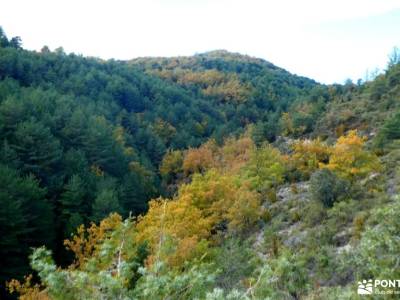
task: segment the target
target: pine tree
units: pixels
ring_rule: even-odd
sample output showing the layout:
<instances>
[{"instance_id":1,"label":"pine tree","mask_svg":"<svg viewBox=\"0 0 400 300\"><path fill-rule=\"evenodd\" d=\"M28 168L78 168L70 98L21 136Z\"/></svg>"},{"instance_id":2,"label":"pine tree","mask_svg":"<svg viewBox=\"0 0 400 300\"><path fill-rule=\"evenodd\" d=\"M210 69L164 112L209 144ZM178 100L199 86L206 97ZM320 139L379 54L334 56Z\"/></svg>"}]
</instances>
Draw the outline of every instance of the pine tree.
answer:
<instances>
[{"instance_id":1,"label":"pine tree","mask_svg":"<svg viewBox=\"0 0 400 300\"><path fill-rule=\"evenodd\" d=\"M30 252L30 247L45 245L52 246L54 236L52 231L53 215L51 207L45 198L45 190L39 187L37 180L33 176L21 177L18 172L6 166L0 164L0 258L0 282L2 283L11 276L22 275L29 270L27 258Z\"/></svg>"},{"instance_id":2,"label":"pine tree","mask_svg":"<svg viewBox=\"0 0 400 300\"><path fill-rule=\"evenodd\" d=\"M0 148L0 163L1 163L8 166L12 168L18 169L21 165L21 161L20 161L16 152L9 144L7 140L5 139L1 147Z\"/></svg>"},{"instance_id":3,"label":"pine tree","mask_svg":"<svg viewBox=\"0 0 400 300\"><path fill-rule=\"evenodd\" d=\"M73 175L68 182L65 187L65 191L61 196L60 202L62 206L62 217L64 225L64 230L66 235L71 234L84 220L83 216L87 213L85 210L85 202L87 193L85 183L79 175Z\"/></svg>"},{"instance_id":4,"label":"pine tree","mask_svg":"<svg viewBox=\"0 0 400 300\"><path fill-rule=\"evenodd\" d=\"M27 173L33 173L45 182L49 182L52 175L51 172L59 161L62 153L60 143L52 134L49 128L40 123L32 120L18 124L12 143L12 147L17 153L19 158L23 163L23 170Z\"/></svg>"},{"instance_id":5,"label":"pine tree","mask_svg":"<svg viewBox=\"0 0 400 300\"><path fill-rule=\"evenodd\" d=\"M67 121L64 128L61 131L64 138L66 139L68 147L76 147L74 148L81 147L84 143L85 138L84 134L87 124L87 119L83 110L78 109L73 112L71 116Z\"/></svg>"},{"instance_id":6,"label":"pine tree","mask_svg":"<svg viewBox=\"0 0 400 300\"><path fill-rule=\"evenodd\" d=\"M116 191L111 189L105 189L101 191L100 191L93 203L92 208L92 219L97 222L101 220L113 212L121 212L121 208L119 203L118 196Z\"/></svg>"}]
</instances>

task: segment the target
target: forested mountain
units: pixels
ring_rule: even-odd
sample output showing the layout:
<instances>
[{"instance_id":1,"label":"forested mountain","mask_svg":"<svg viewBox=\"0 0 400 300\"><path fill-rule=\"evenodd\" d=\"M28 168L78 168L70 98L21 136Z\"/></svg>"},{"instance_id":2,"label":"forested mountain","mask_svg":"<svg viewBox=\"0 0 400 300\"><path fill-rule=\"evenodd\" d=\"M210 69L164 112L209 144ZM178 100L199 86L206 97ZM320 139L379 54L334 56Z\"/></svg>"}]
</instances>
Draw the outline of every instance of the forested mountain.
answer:
<instances>
[{"instance_id":1,"label":"forested mountain","mask_svg":"<svg viewBox=\"0 0 400 300\"><path fill-rule=\"evenodd\" d=\"M252 124L256 125L257 131L270 141L274 141L276 136L280 134L281 129L278 123L282 112L286 111L297 101L310 101L316 104L311 111L307 111L307 115L303 119L299 116L295 117L295 122L305 126L304 133L312 131L312 125L328 98L324 87L309 79L293 75L286 71L266 61L222 50L218 50L189 57L163 58L141 58L133 60L130 64L139 67L147 74L154 75L192 91L201 97L205 98L218 107L225 117L224 124L213 137L220 142L222 137L244 132L236 129Z\"/></svg>"},{"instance_id":2,"label":"forested mountain","mask_svg":"<svg viewBox=\"0 0 400 300\"><path fill-rule=\"evenodd\" d=\"M114 210L125 216L138 215L146 210L148 200L163 192L160 182L159 165L167 149L183 149L200 145L212 137L219 141L230 135L238 135L244 132L246 125L263 120L269 120L270 114L277 120L280 111L285 109L298 95L305 94L317 85L314 81L292 75L264 61L253 61L243 57L243 62L223 58L230 57L226 52L220 55L208 54L208 72L198 73L225 78L234 77L234 85L220 86L220 92L228 95L221 100L220 93L206 95L197 86L187 87L142 70L138 65L120 61L105 61L64 53L61 47L52 52L45 46L39 53L23 50L19 38L8 39L1 30L0 67L0 85L1 189L4 193L2 211L3 246L1 256L9 255L10 259L2 262L0 278L1 283L13 276L27 272L29 247L45 244L54 250L58 258L64 256L62 241L80 224L100 220ZM235 88L245 86L246 99L236 93ZM257 80L265 83L256 89L257 82L250 82L253 73L257 73ZM203 87L213 86L213 78L209 79L210 83L203 83ZM270 138L275 138L277 127L272 123L274 131ZM236 69L242 69L240 80L236 74ZM268 97L262 96L267 92L274 96ZM225 69L219 72L218 65Z\"/></svg>"},{"instance_id":3,"label":"forested mountain","mask_svg":"<svg viewBox=\"0 0 400 300\"><path fill-rule=\"evenodd\" d=\"M400 246L393 236L400 225L396 217L398 206L400 115L400 58L394 51L385 73L371 81L336 85L322 85L310 79L294 75L264 60L220 50L187 57L165 58L140 58L129 61L104 60L65 53L61 48L51 51L46 46L39 52L23 50L19 37L9 39L0 29L0 229L2 237L0 251L0 282L25 299L262 299L336 299L354 294L356 280L384 275L395 278L398 271L391 269ZM384 248L387 254L383 259L378 253ZM20 282L22 275L34 273ZM385 227L379 225L383 218L387 223Z\"/></svg>"}]
</instances>

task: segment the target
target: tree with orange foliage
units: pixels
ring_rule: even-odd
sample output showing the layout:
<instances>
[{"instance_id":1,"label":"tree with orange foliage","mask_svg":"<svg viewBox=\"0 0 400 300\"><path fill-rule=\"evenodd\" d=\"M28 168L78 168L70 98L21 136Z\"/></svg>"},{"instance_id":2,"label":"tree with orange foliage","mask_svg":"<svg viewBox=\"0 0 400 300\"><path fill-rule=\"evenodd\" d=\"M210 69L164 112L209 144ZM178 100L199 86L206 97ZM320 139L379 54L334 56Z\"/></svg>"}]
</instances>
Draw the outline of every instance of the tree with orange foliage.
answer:
<instances>
[{"instance_id":1,"label":"tree with orange foliage","mask_svg":"<svg viewBox=\"0 0 400 300\"><path fill-rule=\"evenodd\" d=\"M63 242L66 248L74 253L75 259L74 263L70 266L81 269L85 267L85 264L88 260L97 255L101 245L103 241L110 238L111 232L115 230L120 226L121 226L122 220L121 216L115 213L109 216L101 221L99 225L93 223L87 228L83 225L79 226L75 235L69 241L68 239Z\"/></svg>"},{"instance_id":2,"label":"tree with orange foliage","mask_svg":"<svg viewBox=\"0 0 400 300\"><path fill-rule=\"evenodd\" d=\"M255 144L251 138L245 135L237 139L235 138L229 138L225 140L223 145L219 147L213 139L209 141L198 148L194 149L189 149L185 154L183 164L183 169L186 175L196 173L202 173L213 168L217 169L222 173L237 174L241 168L243 168L249 160L255 148Z\"/></svg>"},{"instance_id":3,"label":"tree with orange foliage","mask_svg":"<svg viewBox=\"0 0 400 300\"><path fill-rule=\"evenodd\" d=\"M249 160L255 148L255 144L251 138L247 136L244 136L239 139L231 138L226 139L223 146L220 151L220 169L228 172L231 174L236 174L240 169L244 167Z\"/></svg>"},{"instance_id":4,"label":"tree with orange foliage","mask_svg":"<svg viewBox=\"0 0 400 300\"><path fill-rule=\"evenodd\" d=\"M214 155L217 150L217 145L216 147L215 141L211 140L197 148L191 148L185 152L185 156L183 162L183 170L186 175L197 173L202 173L211 168L216 166L216 162L214 158Z\"/></svg>"},{"instance_id":5,"label":"tree with orange foliage","mask_svg":"<svg viewBox=\"0 0 400 300\"><path fill-rule=\"evenodd\" d=\"M19 293L19 300L51 300L45 289L45 287L41 284L33 284L32 281L33 276L31 274L24 277L24 282L21 283L19 280L13 279L6 284L8 290L11 294L15 293Z\"/></svg>"},{"instance_id":6,"label":"tree with orange foliage","mask_svg":"<svg viewBox=\"0 0 400 300\"><path fill-rule=\"evenodd\" d=\"M78 229L78 233L70 240L65 241L65 246L75 254L75 262L67 269L57 268L51 256L51 252L43 247L36 249L32 255L31 260L32 267L39 275L42 285L30 285L31 278L27 277L26 282L22 284L14 280L9 285L9 289L21 294L22 299L38 299L35 295L43 295L51 299L121 299L122 295L127 294L127 290L132 273L132 264L135 259L137 246L134 244L136 231L131 219L123 220L118 214L112 214L107 218L101 221L99 225L93 224L88 228L82 226Z\"/></svg>"}]
</instances>

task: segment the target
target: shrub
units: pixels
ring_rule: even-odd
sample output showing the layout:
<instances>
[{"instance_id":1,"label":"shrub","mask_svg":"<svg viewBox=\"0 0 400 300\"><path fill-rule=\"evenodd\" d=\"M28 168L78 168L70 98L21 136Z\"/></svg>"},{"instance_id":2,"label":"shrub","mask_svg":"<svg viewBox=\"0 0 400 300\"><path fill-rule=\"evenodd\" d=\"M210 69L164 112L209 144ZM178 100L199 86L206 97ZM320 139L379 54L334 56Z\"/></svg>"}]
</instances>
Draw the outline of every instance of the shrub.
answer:
<instances>
[{"instance_id":1,"label":"shrub","mask_svg":"<svg viewBox=\"0 0 400 300\"><path fill-rule=\"evenodd\" d=\"M361 212L356 215L353 220L353 238L358 240L360 238L365 226L365 222L368 216L366 212Z\"/></svg>"},{"instance_id":2,"label":"shrub","mask_svg":"<svg viewBox=\"0 0 400 300\"><path fill-rule=\"evenodd\" d=\"M381 128L375 140L375 145L378 147L384 147L390 142L397 139L400 139L400 112L397 112L393 117L387 120L386 121Z\"/></svg>"},{"instance_id":3,"label":"shrub","mask_svg":"<svg viewBox=\"0 0 400 300\"><path fill-rule=\"evenodd\" d=\"M393 204L371 210L371 215L367 222L366 230L361 234L361 238L359 244L352 254L353 264L356 269L356 278L399 278L400 272L398 267L399 260L398 255L400 251L400 241L398 235L400 228L400 221L399 217L400 209L400 202L397 198Z\"/></svg>"},{"instance_id":4,"label":"shrub","mask_svg":"<svg viewBox=\"0 0 400 300\"><path fill-rule=\"evenodd\" d=\"M215 263L215 268L220 271L217 276L216 281L217 286L226 290L230 290L234 288L240 288L243 281L246 278L251 276L258 263L258 256L253 251L250 244L234 238L228 238L221 246L214 248L215 256L213 260Z\"/></svg>"},{"instance_id":5,"label":"shrub","mask_svg":"<svg viewBox=\"0 0 400 300\"><path fill-rule=\"evenodd\" d=\"M307 226L310 227L320 224L326 217L326 210L322 204L321 202L314 200L309 202L306 206L304 210L304 216L302 219Z\"/></svg>"},{"instance_id":6,"label":"shrub","mask_svg":"<svg viewBox=\"0 0 400 300\"><path fill-rule=\"evenodd\" d=\"M343 179L339 179L334 173L327 169L319 170L312 174L310 182L310 188L312 196L315 200L319 201L326 207L332 207L334 203L347 195L349 190L349 183Z\"/></svg>"}]
</instances>

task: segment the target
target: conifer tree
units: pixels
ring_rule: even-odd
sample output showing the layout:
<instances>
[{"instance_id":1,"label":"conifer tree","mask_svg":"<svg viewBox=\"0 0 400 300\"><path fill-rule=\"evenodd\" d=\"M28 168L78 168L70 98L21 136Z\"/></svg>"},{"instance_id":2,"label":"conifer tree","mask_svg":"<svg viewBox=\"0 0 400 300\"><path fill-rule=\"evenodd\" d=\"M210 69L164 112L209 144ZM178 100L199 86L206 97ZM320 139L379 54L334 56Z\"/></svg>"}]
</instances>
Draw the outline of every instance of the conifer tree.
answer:
<instances>
[{"instance_id":1,"label":"conifer tree","mask_svg":"<svg viewBox=\"0 0 400 300\"><path fill-rule=\"evenodd\" d=\"M38 181L32 176L22 176L16 171L6 166L0 164L0 258L0 280L1 284L12 276L20 276L28 272L27 258L30 252L29 247L34 247L46 245L51 247L53 242L53 234L51 230L53 223L53 215L51 207L45 197L46 190L39 187Z\"/></svg>"}]
</instances>

